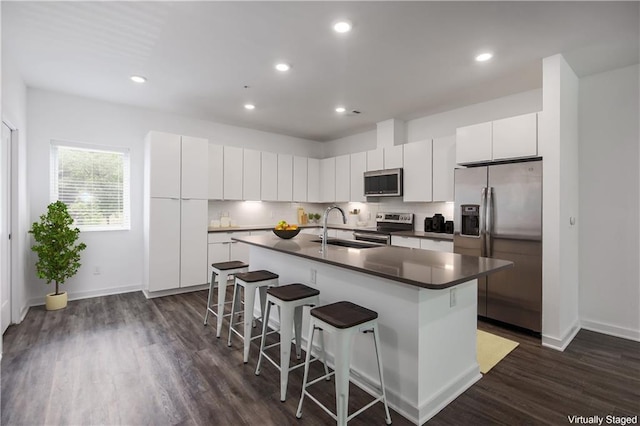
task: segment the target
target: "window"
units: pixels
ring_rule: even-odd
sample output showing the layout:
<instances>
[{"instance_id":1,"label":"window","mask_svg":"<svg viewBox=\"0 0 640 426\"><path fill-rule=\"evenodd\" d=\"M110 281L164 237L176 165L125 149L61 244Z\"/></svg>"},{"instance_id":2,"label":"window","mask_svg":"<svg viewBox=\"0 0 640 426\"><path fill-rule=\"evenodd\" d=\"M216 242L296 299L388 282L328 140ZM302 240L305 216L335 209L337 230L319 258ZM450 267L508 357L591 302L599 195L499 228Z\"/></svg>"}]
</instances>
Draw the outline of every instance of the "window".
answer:
<instances>
[{"instance_id":1,"label":"window","mask_svg":"<svg viewBox=\"0 0 640 426\"><path fill-rule=\"evenodd\" d=\"M51 201L59 200L65 203L78 228L82 231L130 230L130 169L129 150L125 148L101 147L76 143L52 141L51 146Z\"/></svg>"}]
</instances>

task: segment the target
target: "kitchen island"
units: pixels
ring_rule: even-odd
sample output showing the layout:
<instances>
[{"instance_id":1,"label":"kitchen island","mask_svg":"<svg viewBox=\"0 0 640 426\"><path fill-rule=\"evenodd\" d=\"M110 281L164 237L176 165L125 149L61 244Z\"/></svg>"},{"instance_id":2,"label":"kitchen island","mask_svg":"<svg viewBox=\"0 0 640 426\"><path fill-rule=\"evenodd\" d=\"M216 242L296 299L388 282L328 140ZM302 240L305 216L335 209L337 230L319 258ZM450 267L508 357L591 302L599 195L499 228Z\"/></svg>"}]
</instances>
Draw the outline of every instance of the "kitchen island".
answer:
<instances>
[{"instance_id":1,"label":"kitchen island","mask_svg":"<svg viewBox=\"0 0 640 426\"><path fill-rule=\"evenodd\" d=\"M397 411L417 424L422 424L481 378L476 357L477 298L477 278L514 266L511 262L435 251L386 246L367 248L353 248L328 245L325 253L320 253L320 244L316 236L301 234L292 239L283 240L274 235L247 236L235 239L250 246L250 265L251 270L266 269L279 274L281 284L300 282L319 289L321 305L345 299L378 312L382 355L388 402ZM372 340L366 336L357 336L353 346L352 369L356 381L365 387L371 384L377 386L377 373ZM328 338L327 349L331 361L332 345ZM269 320L277 323L277 312Z\"/></svg>"}]
</instances>

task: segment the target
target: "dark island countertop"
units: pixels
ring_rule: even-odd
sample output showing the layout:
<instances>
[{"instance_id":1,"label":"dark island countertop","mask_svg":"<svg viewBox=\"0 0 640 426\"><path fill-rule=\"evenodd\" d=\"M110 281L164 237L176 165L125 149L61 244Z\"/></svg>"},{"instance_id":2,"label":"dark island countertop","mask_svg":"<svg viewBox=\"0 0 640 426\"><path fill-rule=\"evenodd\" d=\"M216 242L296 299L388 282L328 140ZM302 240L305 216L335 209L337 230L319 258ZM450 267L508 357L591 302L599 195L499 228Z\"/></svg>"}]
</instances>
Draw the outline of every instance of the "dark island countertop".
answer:
<instances>
[{"instance_id":1,"label":"dark island countertop","mask_svg":"<svg viewBox=\"0 0 640 426\"><path fill-rule=\"evenodd\" d=\"M318 238L314 235L300 234L292 239L285 240L273 235L264 235L233 238L233 240L268 249L336 266L419 287L431 289L445 289L495 272L513 267L513 262L503 260L436 251L392 246L379 246L371 248L361 249L328 245L326 254L320 253L320 243L311 241Z\"/></svg>"}]
</instances>

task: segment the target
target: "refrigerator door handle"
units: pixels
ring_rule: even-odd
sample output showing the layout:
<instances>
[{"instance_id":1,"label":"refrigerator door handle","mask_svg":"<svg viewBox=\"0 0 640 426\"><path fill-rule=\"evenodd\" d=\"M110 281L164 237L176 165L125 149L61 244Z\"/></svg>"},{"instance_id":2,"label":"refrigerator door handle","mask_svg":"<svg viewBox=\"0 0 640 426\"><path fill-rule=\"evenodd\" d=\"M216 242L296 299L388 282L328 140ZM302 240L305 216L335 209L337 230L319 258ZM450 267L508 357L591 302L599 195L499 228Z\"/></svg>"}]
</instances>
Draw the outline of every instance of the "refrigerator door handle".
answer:
<instances>
[{"instance_id":1,"label":"refrigerator door handle","mask_svg":"<svg viewBox=\"0 0 640 426\"><path fill-rule=\"evenodd\" d=\"M486 254L486 257L493 257L492 247L493 225L493 218L494 214L493 209L493 187L488 187L487 189L486 214L486 226L485 224L486 233L485 242L486 246L485 250Z\"/></svg>"},{"instance_id":2,"label":"refrigerator door handle","mask_svg":"<svg viewBox=\"0 0 640 426\"><path fill-rule=\"evenodd\" d=\"M487 187L483 187L481 191L480 209L479 216L480 227L479 231L481 250L480 256L487 257L486 248L486 219L487 197Z\"/></svg>"}]
</instances>

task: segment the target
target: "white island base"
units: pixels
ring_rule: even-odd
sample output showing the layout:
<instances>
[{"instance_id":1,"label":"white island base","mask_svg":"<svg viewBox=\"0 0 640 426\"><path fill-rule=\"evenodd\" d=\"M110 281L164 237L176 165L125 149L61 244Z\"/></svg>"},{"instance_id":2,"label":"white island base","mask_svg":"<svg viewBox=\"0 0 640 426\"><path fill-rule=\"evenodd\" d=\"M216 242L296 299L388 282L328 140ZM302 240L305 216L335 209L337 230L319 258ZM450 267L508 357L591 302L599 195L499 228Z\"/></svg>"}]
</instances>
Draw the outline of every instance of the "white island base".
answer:
<instances>
[{"instance_id":1,"label":"white island base","mask_svg":"<svg viewBox=\"0 0 640 426\"><path fill-rule=\"evenodd\" d=\"M476 356L477 300L477 280L473 279L449 288L434 290L411 285L305 258L251 245L250 250L251 270L265 269L280 274L280 285L297 282L309 285L320 290L320 304L347 300L378 312L382 359L388 402L392 408L416 424L423 424L481 378ZM354 381L365 387L369 384L380 387L371 335L358 335L354 343L351 364ZM332 365L332 342L330 336L326 340L329 364ZM270 321L277 323L277 310L272 310ZM305 338L308 325L305 320L303 327Z\"/></svg>"}]
</instances>

